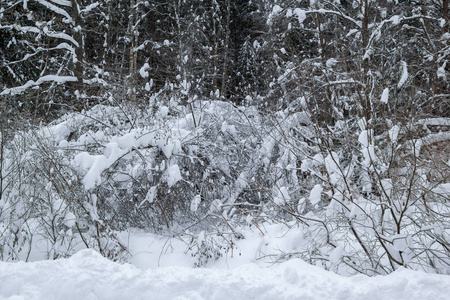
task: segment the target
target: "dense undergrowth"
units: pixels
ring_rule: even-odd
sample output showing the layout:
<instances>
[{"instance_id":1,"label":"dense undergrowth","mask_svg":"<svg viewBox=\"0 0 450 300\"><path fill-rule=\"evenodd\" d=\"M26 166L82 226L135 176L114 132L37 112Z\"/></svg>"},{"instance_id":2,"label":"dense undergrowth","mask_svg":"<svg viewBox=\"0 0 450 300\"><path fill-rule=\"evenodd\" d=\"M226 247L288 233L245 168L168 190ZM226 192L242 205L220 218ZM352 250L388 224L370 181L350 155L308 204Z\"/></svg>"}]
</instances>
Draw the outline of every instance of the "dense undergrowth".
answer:
<instances>
[{"instance_id":1,"label":"dense undergrowth","mask_svg":"<svg viewBox=\"0 0 450 300\"><path fill-rule=\"evenodd\" d=\"M191 105L181 106L173 103L144 110L128 105L115 107L100 105L81 113L72 113L36 130L24 131L1 143L0 255L3 260L27 260L31 251L38 245L49 259L69 256L81 248L93 248L113 260L127 260L127 250L117 237L117 232L137 228L149 232L192 237L186 251L199 258L197 265L201 266L233 249L236 240L246 238L240 231L244 226L252 226L265 235L264 224L283 223L301 232L295 252L279 254L274 260L280 262L295 256L340 273L387 274L401 266L439 273L450 273L450 188L449 133L450 120L446 118L416 119L395 123L387 117L379 119L350 118L338 121L332 126L317 126L307 108L295 112L288 109L271 114L263 113L255 107L240 107L221 101L197 101Z\"/></svg>"}]
</instances>

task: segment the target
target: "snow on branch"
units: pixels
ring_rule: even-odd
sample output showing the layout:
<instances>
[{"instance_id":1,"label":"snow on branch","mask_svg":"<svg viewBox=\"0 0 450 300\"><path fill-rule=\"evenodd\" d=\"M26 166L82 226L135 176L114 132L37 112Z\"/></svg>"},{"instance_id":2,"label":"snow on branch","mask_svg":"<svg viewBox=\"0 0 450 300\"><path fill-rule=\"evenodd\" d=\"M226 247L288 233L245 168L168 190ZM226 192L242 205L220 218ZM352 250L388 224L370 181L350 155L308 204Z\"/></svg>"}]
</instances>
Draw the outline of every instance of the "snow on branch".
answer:
<instances>
[{"instance_id":1,"label":"snow on branch","mask_svg":"<svg viewBox=\"0 0 450 300\"><path fill-rule=\"evenodd\" d=\"M36 27L30 26L21 26L16 24L12 25L1 25L0 23L0 29L13 29L25 34L26 33L37 33L37 34L41 33L40 29Z\"/></svg>"},{"instance_id":2,"label":"snow on branch","mask_svg":"<svg viewBox=\"0 0 450 300\"><path fill-rule=\"evenodd\" d=\"M72 17L63 9L55 5L44 0L38 0L38 4L39 3L43 5L52 11L65 17L66 19L63 20L64 23L69 23L74 24Z\"/></svg>"},{"instance_id":3,"label":"snow on branch","mask_svg":"<svg viewBox=\"0 0 450 300\"><path fill-rule=\"evenodd\" d=\"M30 26L22 26L15 24L13 25L0 25L0 29L13 29L25 34L26 33L31 33L42 34L46 36L65 40L70 41L75 47L79 47L79 43L71 36L65 33L59 32L48 32L43 31L36 27Z\"/></svg>"},{"instance_id":4,"label":"snow on branch","mask_svg":"<svg viewBox=\"0 0 450 300\"><path fill-rule=\"evenodd\" d=\"M289 8L287 16L291 16L293 14L292 13L296 15L299 21L299 23L303 23L303 22L306 18L306 14L333 14L338 16L349 21L355 25L359 28L361 28L362 27L361 22L354 19L347 15L346 15L339 11L323 9L311 10L306 10L299 8L295 8L292 12ZM283 11L283 9L278 5L273 6L273 11L269 14L267 23L272 25L272 21L273 17L277 15Z\"/></svg>"},{"instance_id":5,"label":"snow on branch","mask_svg":"<svg viewBox=\"0 0 450 300\"><path fill-rule=\"evenodd\" d=\"M56 33L46 33L47 36L62 39L64 39L71 42L77 47L79 47L79 43L71 36L67 34L59 32L54 32Z\"/></svg>"},{"instance_id":6,"label":"snow on branch","mask_svg":"<svg viewBox=\"0 0 450 300\"><path fill-rule=\"evenodd\" d=\"M442 117L438 118L432 118L422 119L418 121L417 120L417 124L425 126L450 126L450 118L447 118Z\"/></svg>"},{"instance_id":7,"label":"snow on branch","mask_svg":"<svg viewBox=\"0 0 450 300\"><path fill-rule=\"evenodd\" d=\"M450 139L450 131L446 131L448 132L440 132L435 134L431 134L417 140L414 145L414 153L417 157L420 153L420 151L423 146L427 146L436 143L440 142L449 141Z\"/></svg>"},{"instance_id":8,"label":"snow on branch","mask_svg":"<svg viewBox=\"0 0 450 300\"><path fill-rule=\"evenodd\" d=\"M56 46L57 47L47 48L39 47L35 49L35 52L30 54L26 54L24 57L19 60L9 62L5 63L6 66L11 65L17 64L25 61L34 56L39 54L43 51L49 51L54 50L65 49L71 52L76 59L75 51L74 48L67 43L63 42Z\"/></svg>"},{"instance_id":9,"label":"snow on branch","mask_svg":"<svg viewBox=\"0 0 450 300\"><path fill-rule=\"evenodd\" d=\"M329 14L334 14L343 18L351 22L359 28L363 27L362 26L361 22L354 19L349 16L346 15L341 12L332 10L320 9L317 10L305 11L305 13L310 13Z\"/></svg>"},{"instance_id":10,"label":"snow on branch","mask_svg":"<svg viewBox=\"0 0 450 300\"><path fill-rule=\"evenodd\" d=\"M404 61L402 61L402 75L397 86L398 89L402 88L406 82L408 78L408 72L407 63Z\"/></svg>"},{"instance_id":11,"label":"snow on branch","mask_svg":"<svg viewBox=\"0 0 450 300\"><path fill-rule=\"evenodd\" d=\"M343 80L331 81L325 84L323 87L336 85L347 84L355 84L359 85L363 87L365 87L365 84L359 81L355 81L354 79L349 79L347 80Z\"/></svg>"},{"instance_id":12,"label":"snow on branch","mask_svg":"<svg viewBox=\"0 0 450 300\"><path fill-rule=\"evenodd\" d=\"M72 7L72 5L71 1L67 0L48 0L51 2L55 4L63 6Z\"/></svg>"},{"instance_id":13,"label":"snow on branch","mask_svg":"<svg viewBox=\"0 0 450 300\"><path fill-rule=\"evenodd\" d=\"M422 20L425 19L432 21L435 21L440 22L440 19L422 15L416 15L408 17L398 16L400 15L395 15L387 19L386 19L377 24L378 25L373 24L369 27L373 28L372 32L365 50L363 57L369 57L371 50L373 42L379 39L381 35L381 29L387 24L397 25L402 24L403 21L408 21L418 19ZM349 34L347 35L349 35L355 32L351 30Z\"/></svg>"},{"instance_id":14,"label":"snow on branch","mask_svg":"<svg viewBox=\"0 0 450 300\"><path fill-rule=\"evenodd\" d=\"M31 81L29 81L25 84L21 86L12 88L8 88L4 90L0 93L0 95L15 95L19 94L32 87L38 86L43 83L46 82L53 82L60 83L71 82L75 82L79 79L73 76L63 76L51 75L47 75L42 77L41 77L36 81L29 80Z\"/></svg>"},{"instance_id":15,"label":"snow on branch","mask_svg":"<svg viewBox=\"0 0 450 300\"><path fill-rule=\"evenodd\" d=\"M100 5L99 1L94 3L89 5L85 8L80 11L80 13L85 14L89 13L91 11Z\"/></svg>"}]
</instances>

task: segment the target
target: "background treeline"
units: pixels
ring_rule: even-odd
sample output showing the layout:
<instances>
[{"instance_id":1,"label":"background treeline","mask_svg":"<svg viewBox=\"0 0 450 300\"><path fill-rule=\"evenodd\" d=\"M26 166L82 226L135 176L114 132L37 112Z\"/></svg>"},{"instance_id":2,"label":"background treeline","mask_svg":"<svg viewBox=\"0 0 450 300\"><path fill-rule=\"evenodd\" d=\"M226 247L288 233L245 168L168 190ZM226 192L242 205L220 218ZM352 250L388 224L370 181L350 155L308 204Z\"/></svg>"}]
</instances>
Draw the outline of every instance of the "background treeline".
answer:
<instances>
[{"instance_id":1,"label":"background treeline","mask_svg":"<svg viewBox=\"0 0 450 300\"><path fill-rule=\"evenodd\" d=\"M366 0L344 1L192 0L157 1L123 0L48 0L1 0L0 31L2 109L6 112L28 114L36 121L62 111L78 110L93 104L127 100L147 105L152 95L169 102L172 98L184 103L206 98L226 100L239 104L254 104L272 109L298 106L298 97L305 96L309 105L320 113L320 120L329 123L349 114L369 117L381 111L397 112L411 110L426 114L448 114L449 22L449 1L376 1ZM388 105L379 105L382 93L388 87L391 100ZM407 72L405 82L399 83L403 70Z\"/></svg>"}]
</instances>

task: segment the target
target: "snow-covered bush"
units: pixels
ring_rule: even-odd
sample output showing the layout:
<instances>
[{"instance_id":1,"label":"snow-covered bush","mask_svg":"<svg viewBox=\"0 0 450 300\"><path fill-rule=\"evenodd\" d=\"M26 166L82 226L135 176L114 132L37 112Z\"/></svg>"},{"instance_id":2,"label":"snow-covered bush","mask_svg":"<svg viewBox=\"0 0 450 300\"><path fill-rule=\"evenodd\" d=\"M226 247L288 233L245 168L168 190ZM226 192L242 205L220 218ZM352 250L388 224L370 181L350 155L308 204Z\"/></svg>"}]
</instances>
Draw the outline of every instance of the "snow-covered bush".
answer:
<instances>
[{"instance_id":1,"label":"snow-covered bush","mask_svg":"<svg viewBox=\"0 0 450 300\"><path fill-rule=\"evenodd\" d=\"M97 212L97 196L85 190L80 177L71 165L70 156L72 152L64 142L64 138L73 133L68 123L76 127L77 119L70 120L71 116L67 116L70 122L64 122L37 130L17 134L13 140L4 145L2 159L2 180L1 209L0 220L2 232L0 241L2 258L6 260L25 259L36 257L56 258L69 256L81 248L94 248L107 257L118 260L125 249L116 239L109 225L109 220L105 218L100 219Z\"/></svg>"},{"instance_id":2,"label":"snow-covered bush","mask_svg":"<svg viewBox=\"0 0 450 300\"><path fill-rule=\"evenodd\" d=\"M333 126L321 127L314 123L312 113L304 106L304 111L286 110L271 115L262 113L253 107L239 107L220 101L198 101L184 108L174 102L144 111L128 106L111 107L99 105L86 112L68 115L41 129L20 134L2 147L1 243L3 259L22 259L34 251L44 251L50 259L69 255L80 247L97 248L105 256L119 258L125 248L116 237L115 232L135 228L192 237L187 252L196 257L198 267L235 251L235 240L244 238L240 226L252 226L265 235L264 224L282 223L301 232L290 252L281 252L276 261L298 256L311 263L342 273L386 274L401 266L441 273L449 273L449 176L447 119L424 119L395 124L386 118L377 120L353 119L340 120Z\"/></svg>"},{"instance_id":3,"label":"snow-covered bush","mask_svg":"<svg viewBox=\"0 0 450 300\"><path fill-rule=\"evenodd\" d=\"M314 124L315 134L311 141L310 154L302 159L300 170L303 175L301 182L307 186L306 194L301 195L289 209L305 232L305 243L295 254L311 262L344 273L386 274L401 266L425 270L429 272L448 273L450 264L449 253L450 238L448 229L450 212L448 182L450 171L446 153L449 136L445 126L448 119L434 119L412 120L404 124L394 124L388 119L366 121L363 117L357 122L353 120L338 121L335 126L322 128ZM304 142L293 134L287 134L284 143L292 148L301 149L300 144ZM433 149L434 157L427 157L420 145L440 145L440 149ZM444 123L437 128L438 133L432 133L429 128L423 132L423 125L434 124L439 121Z\"/></svg>"}]
</instances>

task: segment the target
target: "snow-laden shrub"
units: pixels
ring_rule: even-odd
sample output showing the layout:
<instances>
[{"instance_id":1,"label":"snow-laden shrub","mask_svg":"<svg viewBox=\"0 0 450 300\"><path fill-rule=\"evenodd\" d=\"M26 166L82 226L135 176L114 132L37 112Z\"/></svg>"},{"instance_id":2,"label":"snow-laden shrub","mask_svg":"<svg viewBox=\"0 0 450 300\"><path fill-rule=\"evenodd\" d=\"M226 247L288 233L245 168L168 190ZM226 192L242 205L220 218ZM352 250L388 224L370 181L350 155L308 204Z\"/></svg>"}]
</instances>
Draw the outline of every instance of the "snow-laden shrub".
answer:
<instances>
[{"instance_id":1,"label":"snow-laden shrub","mask_svg":"<svg viewBox=\"0 0 450 300\"><path fill-rule=\"evenodd\" d=\"M120 259L121 254L125 249L117 240L109 225L109 220L98 216L98 207L96 195L86 191L80 177L71 164L71 151L62 140L72 133L70 123L76 129L77 123L82 120L74 118L67 122L62 122L54 126L45 127L41 129L17 134L13 140L2 146L2 186L0 220L2 234L0 240L2 259L9 260L39 258L44 257L52 259L69 256L82 248L94 248L107 257L114 259Z\"/></svg>"},{"instance_id":2,"label":"snow-laden shrub","mask_svg":"<svg viewBox=\"0 0 450 300\"><path fill-rule=\"evenodd\" d=\"M308 187L309 192L300 196L296 205L291 204L288 208L305 232L303 245L297 251L288 255L297 255L308 261L342 273L386 274L401 266L425 270L429 272L450 273L449 236L450 214L448 180L450 172L444 148L439 151L434 150L434 157L426 157L419 147L423 144L431 145L449 140L448 132L438 129L438 134L428 130L420 134L424 123L435 124L438 119L411 121L404 125L395 125L387 119L366 121L362 119L357 122L351 121L338 121L334 127L323 128L316 126L309 157L303 158L300 168L305 177L300 181ZM304 142L291 133L285 136L285 143L292 149L301 149L300 144Z\"/></svg>"},{"instance_id":3,"label":"snow-laden shrub","mask_svg":"<svg viewBox=\"0 0 450 300\"><path fill-rule=\"evenodd\" d=\"M236 247L233 241L236 238L231 234L224 234L222 231L218 234L209 234L205 231L201 231L200 233L191 237L189 245L186 251L190 253L191 256L196 258L196 262L194 264L195 267L203 267L207 265L211 261L217 260L222 257L228 255L233 256L233 252L236 251Z\"/></svg>"},{"instance_id":4,"label":"snow-laden shrub","mask_svg":"<svg viewBox=\"0 0 450 300\"><path fill-rule=\"evenodd\" d=\"M307 110L302 112L281 111L273 115L263 114L253 107L237 107L231 104L217 101L198 101L186 107L171 104L144 111L124 106L118 107L98 106L84 113L68 115L37 131L22 134L3 147L1 225L3 259L18 258L39 240L47 245L45 250L49 257L67 256L79 247L96 247L106 256L117 257L124 248L115 237L114 231L132 228L192 236L187 252L198 258L198 267L235 250L234 241L246 237L241 234L240 226L252 226L265 235L264 223L282 223L289 227L295 226L301 234L295 241L292 252L281 252L276 261L298 256L309 262L342 273L386 274L401 266L448 274L449 256L449 171L445 147L448 136L445 124L436 129L436 120L422 120L396 125L388 120L342 120L324 128L313 123Z\"/></svg>"}]
</instances>

